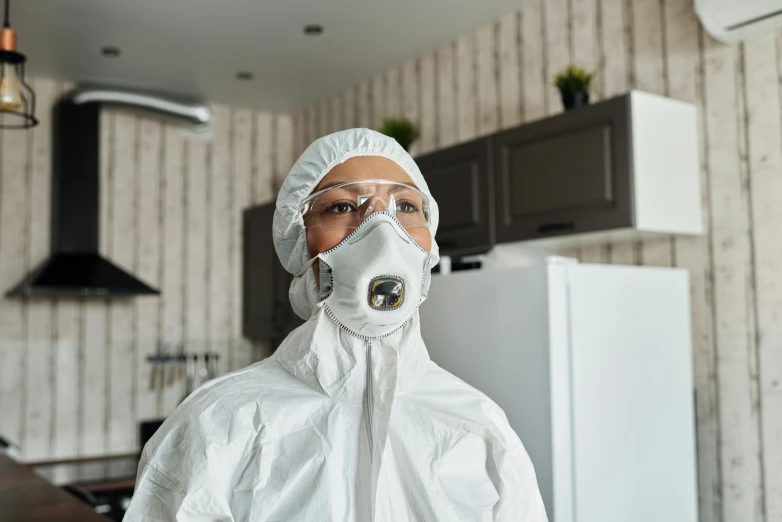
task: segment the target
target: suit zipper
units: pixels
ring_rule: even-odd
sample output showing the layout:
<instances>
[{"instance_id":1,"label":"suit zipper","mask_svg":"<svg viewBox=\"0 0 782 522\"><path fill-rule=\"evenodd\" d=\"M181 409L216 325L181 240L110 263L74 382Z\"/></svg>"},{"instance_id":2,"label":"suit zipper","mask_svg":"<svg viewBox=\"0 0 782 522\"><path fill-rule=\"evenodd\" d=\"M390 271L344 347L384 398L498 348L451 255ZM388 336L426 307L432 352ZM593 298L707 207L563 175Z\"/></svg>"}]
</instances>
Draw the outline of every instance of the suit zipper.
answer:
<instances>
[{"instance_id":1,"label":"suit zipper","mask_svg":"<svg viewBox=\"0 0 782 522\"><path fill-rule=\"evenodd\" d=\"M366 397L365 398L367 406L367 429L370 460L372 459L373 447L372 422L372 379L371 356L371 342L367 340L366 357L367 367L365 393Z\"/></svg>"}]
</instances>

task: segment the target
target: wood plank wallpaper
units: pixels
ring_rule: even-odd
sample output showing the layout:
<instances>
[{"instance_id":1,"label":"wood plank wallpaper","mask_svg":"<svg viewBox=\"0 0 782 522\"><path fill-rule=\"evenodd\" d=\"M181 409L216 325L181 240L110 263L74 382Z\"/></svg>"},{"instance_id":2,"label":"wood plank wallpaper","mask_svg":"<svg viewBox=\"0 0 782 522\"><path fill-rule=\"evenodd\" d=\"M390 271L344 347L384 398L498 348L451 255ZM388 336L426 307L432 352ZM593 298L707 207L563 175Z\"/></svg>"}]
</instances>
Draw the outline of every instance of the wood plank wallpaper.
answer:
<instances>
[{"instance_id":1,"label":"wood plank wallpaper","mask_svg":"<svg viewBox=\"0 0 782 522\"><path fill-rule=\"evenodd\" d=\"M158 341L193 352L216 351L221 354L219 373L242 367L268 354L268 346L250 345L241 339L241 211L248 206L270 201L294 160L293 123L291 116L215 106L214 136L209 140L189 139L181 130L156 116L124 110L104 110L101 115L100 249L105 256L161 290L161 296L126 299L38 299L0 298L0 434L21 445L25 460L33 460L123 453L137 451L138 421L160 417L172 411L185 393L182 380L160 391L149 391L150 369L145 357L154 352ZM38 96L40 125L31 131L0 131L0 292L4 293L49 256L51 163L51 108L57 98L73 86L36 77L32 84Z\"/></svg>"},{"instance_id":2,"label":"wood plank wallpaper","mask_svg":"<svg viewBox=\"0 0 782 522\"><path fill-rule=\"evenodd\" d=\"M383 117L404 115L420 121L421 137L413 153L423 153L561 111L561 103L552 82L553 74L572 62L598 71L593 96L597 101L636 88L695 103L699 106L705 234L698 238L676 238L573 248L568 253L583 261L684 267L691 273L699 465L700 520L704 522L782 522L782 208L782 124L780 78L782 71L782 30L733 46L722 45L705 33L694 14L692 0L545 0L361 83L296 115L298 151L322 134L355 126L378 127Z\"/></svg>"}]
</instances>

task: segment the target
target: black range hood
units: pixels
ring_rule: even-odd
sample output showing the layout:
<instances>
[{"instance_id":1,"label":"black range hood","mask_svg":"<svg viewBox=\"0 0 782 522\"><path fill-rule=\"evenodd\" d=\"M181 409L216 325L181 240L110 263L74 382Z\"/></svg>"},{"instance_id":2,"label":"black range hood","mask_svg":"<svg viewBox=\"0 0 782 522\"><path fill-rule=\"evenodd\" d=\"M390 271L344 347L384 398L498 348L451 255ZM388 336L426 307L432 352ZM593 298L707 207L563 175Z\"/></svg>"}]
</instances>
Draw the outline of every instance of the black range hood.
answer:
<instances>
[{"instance_id":1,"label":"black range hood","mask_svg":"<svg viewBox=\"0 0 782 522\"><path fill-rule=\"evenodd\" d=\"M69 100L62 100L53 109L53 139L52 226L51 232L52 255L7 295L46 296L124 296L150 294L160 294L157 290L136 278L99 254L99 165L100 103L78 105Z\"/></svg>"},{"instance_id":2,"label":"black range hood","mask_svg":"<svg viewBox=\"0 0 782 522\"><path fill-rule=\"evenodd\" d=\"M160 294L157 290L127 272L99 254L100 108L106 103L147 109L185 119L202 127L208 127L211 120L211 112L208 107L182 104L163 98L116 90L92 89L77 92L55 104L52 116L53 150L51 256L19 284L8 292L9 296L121 296Z\"/></svg>"}]
</instances>

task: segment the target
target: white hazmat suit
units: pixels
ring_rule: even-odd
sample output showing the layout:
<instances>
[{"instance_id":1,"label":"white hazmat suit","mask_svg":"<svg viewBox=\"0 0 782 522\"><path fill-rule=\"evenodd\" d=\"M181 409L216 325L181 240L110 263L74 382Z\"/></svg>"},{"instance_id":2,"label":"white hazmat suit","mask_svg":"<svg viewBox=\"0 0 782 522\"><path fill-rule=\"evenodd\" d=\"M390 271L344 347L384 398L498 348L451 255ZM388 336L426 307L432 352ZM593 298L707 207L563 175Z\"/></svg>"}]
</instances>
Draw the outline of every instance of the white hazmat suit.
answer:
<instances>
[{"instance_id":1,"label":"white hazmat suit","mask_svg":"<svg viewBox=\"0 0 782 522\"><path fill-rule=\"evenodd\" d=\"M294 309L308 321L290 334L271 357L242 370L208 382L186 399L145 446L140 462L135 493L124 520L128 522L210 521L283 522L452 522L465 521L546 522L546 516L531 461L500 408L486 396L430 361L420 333L417 306L428 291L428 269L437 259L437 245L433 242L421 288L408 319L381 338L359 338L336 323L324 310L311 268L293 281L290 294ZM382 156L399 164L423 193L430 193L413 159L393 140L368 129L351 129L323 137L309 146L290 171L279 193L273 231L277 253L286 269L295 274L302 270L309 258L299 204L334 166L358 155ZM432 200L430 228L433 236L437 225L437 205ZM382 216L377 221L390 223L395 220Z\"/></svg>"}]
</instances>

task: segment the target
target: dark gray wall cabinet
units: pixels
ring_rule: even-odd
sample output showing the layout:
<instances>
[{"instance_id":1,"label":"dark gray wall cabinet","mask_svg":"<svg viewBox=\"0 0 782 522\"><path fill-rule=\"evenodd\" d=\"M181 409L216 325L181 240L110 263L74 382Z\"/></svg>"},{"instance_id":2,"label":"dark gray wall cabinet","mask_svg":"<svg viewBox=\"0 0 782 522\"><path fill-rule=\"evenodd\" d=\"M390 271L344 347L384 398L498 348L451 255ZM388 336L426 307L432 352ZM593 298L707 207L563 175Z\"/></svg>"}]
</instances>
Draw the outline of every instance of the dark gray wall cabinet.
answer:
<instances>
[{"instance_id":1,"label":"dark gray wall cabinet","mask_svg":"<svg viewBox=\"0 0 782 522\"><path fill-rule=\"evenodd\" d=\"M487 251L493 243L493 213L494 213L491 139L483 138L432 153L416 159L431 192L439 206L440 218L437 234L437 242L442 252L452 255L460 255Z\"/></svg>"},{"instance_id":2,"label":"dark gray wall cabinet","mask_svg":"<svg viewBox=\"0 0 782 522\"><path fill-rule=\"evenodd\" d=\"M619 97L583 110L576 110L502 132L494 137L493 152L495 159L497 241L501 243L544 236L566 234L631 226L633 222L630 193L629 129L628 98Z\"/></svg>"},{"instance_id":3,"label":"dark gray wall cabinet","mask_svg":"<svg viewBox=\"0 0 782 522\"><path fill-rule=\"evenodd\" d=\"M286 335L302 322L291 308L288 296L288 291L292 277L282 266L274 249L272 234L272 223L275 204L271 203L244 210L243 223L243 335L251 340L275 339Z\"/></svg>"},{"instance_id":4,"label":"dark gray wall cabinet","mask_svg":"<svg viewBox=\"0 0 782 522\"><path fill-rule=\"evenodd\" d=\"M580 242L636 240L651 236L702 233L696 110L691 104L633 90L626 95L520 126L483 138L426 155L416 160L441 210L441 225L436 238L443 254L456 255L488 251L494 244L522 241L555 239L554 244L562 244L576 234Z\"/></svg>"}]
</instances>

